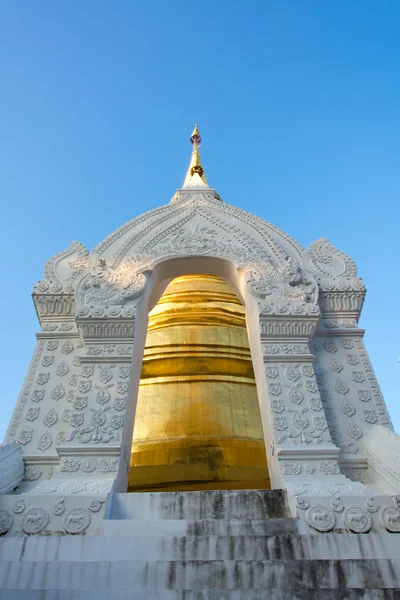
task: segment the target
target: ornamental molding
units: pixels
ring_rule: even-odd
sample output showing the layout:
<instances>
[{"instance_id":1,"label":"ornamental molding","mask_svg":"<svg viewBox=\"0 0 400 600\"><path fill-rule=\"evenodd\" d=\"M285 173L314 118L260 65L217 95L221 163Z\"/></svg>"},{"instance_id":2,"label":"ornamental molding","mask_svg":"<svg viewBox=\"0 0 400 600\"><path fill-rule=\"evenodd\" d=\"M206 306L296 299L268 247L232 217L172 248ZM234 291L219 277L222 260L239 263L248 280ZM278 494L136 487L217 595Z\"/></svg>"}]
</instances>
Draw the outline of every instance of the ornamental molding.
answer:
<instances>
[{"instance_id":1,"label":"ornamental molding","mask_svg":"<svg viewBox=\"0 0 400 600\"><path fill-rule=\"evenodd\" d=\"M321 460L323 461L330 460L336 463L341 450L332 444L324 446L320 445L311 449L298 447L279 448L277 451L278 459L281 460Z\"/></svg>"},{"instance_id":2,"label":"ornamental molding","mask_svg":"<svg viewBox=\"0 0 400 600\"><path fill-rule=\"evenodd\" d=\"M95 362L103 360L107 362L113 361L114 362L119 362L117 361L125 362L131 358L133 346L132 344L122 343L106 343L108 340L102 340L102 342L97 341L97 343L89 342L85 345L86 356L80 356L81 362Z\"/></svg>"},{"instance_id":3,"label":"ornamental molding","mask_svg":"<svg viewBox=\"0 0 400 600\"><path fill-rule=\"evenodd\" d=\"M66 317L75 315L75 305L74 296L71 294L59 293L61 294L38 294L34 292L32 295L34 303L38 316L40 322L43 327L46 317Z\"/></svg>"},{"instance_id":4,"label":"ornamental molding","mask_svg":"<svg viewBox=\"0 0 400 600\"><path fill-rule=\"evenodd\" d=\"M301 266L302 248L285 234L259 218L195 192L186 195L184 200L142 215L119 230L93 251L89 258L87 269L76 285L77 316L119 316L120 307L127 307L143 292L146 282L145 273L151 271L157 264L174 258L193 257L213 257L231 261L239 269L243 270L245 279L251 293L266 299L267 304L293 304L298 307L294 314L310 312L306 304L314 305L313 313L318 313L317 301L318 287L315 278ZM100 257L107 247L114 246L119 237L124 239L121 245L105 258ZM279 242L280 237L287 247L285 252Z\"/></svg>"},{"instance_id":5,"label":"ornamental molding","mask_svg":"<svg viewBox=\"0 0 400 600\"><path fill-rule=\"evenodd\" d=\"M93 319L78 319L78 328L82 338L86 341L93 341L102 339L107 340L116 338L122 341L128 340L133 341L135 328L135 319L133 317L121 319L115 318Z\"/></svg>"},{"instance_id":6,"label":"ornamental molding","mask_svg":"<svg viewBox=\"0 0 400 600\"><path fill-rule=\"evenodd\" d=\"M287 254L282 248L284 244L295 259L301 258L304 250L295 240L271 224L252 214L238 208L214 199L215 191L210 189L209 191L191 189L179 191L179 198L172 203L160 207L143 214L130 221L111 234L92 251L91 258L99 258L104 255L106 251L108 256L112 255L116 258L113 267L117 266L128 257L139 254L149 254L149 244L153 247L161 238L166 238L168 234L177 230L190 221L195 225L210 227L218 224L222 229L220 239L229 232L237 241L237 245L243 248L245 240L250 240L247 249L262 248L264 255L268 255L274 263L281 263ZM244 233L245 237L239 238Z\"/></svg>"},{"instance_id":7,"label":"ornamental molding","mask_svg":"<svg viewBox=\"0 0 400 600\"><path fill-rule=\"evenodd\" d=\"M51 258L46 264L44 281L36 283L33 295L40 321L57 316L73 316L76 312L78 319L94 317L122 319L134 316L136 299L142 294L146 284L146 274L158 264L170 259L184 257L212 257L231 261L242 273L250 293L263 300L262 312L272 314L319 315L318 295L321 290L319 305L324 313L360 312L365 294L365 287L361 279L357 278L357 270L353 261L323 238L312 243L307 252L288 235L256 216L217 200L215 190L186 189L178 191L177 201L139 216L120 228L95 248L91 255L80 242L73 242L69 248ZM79 329L85 338L87 329L94 331L94 337L107 337L107 332L101 333L101 327L90 326L82 323ZM124 330L120 337L131 335Z\"/></svg>"},{"instance_id":8,"label":"ornamental molding","mask_svg":"<svg viewBox=\"0 0 400 600\"><path fill-rule=\"evenodd\" d=\"M320 291L319 299L319 303L322 313L355 313L355 317L361 312L366 293L365 291L357 291L345 292L336 290L334 291Z\"/></svg>"},{"instance_id":9,"label":"ornamental molding","mask_svg":"<svg viewBox=\"0 0 400 600\"><path fill-rule=\"evenodd\" d=\"M108 495L112 490L114 479L108 478L104 478L98 479L94 478L78 479L61 479L56 478L48 480L44 480L31 490L25 493L26 496L33 495L72 495L76 496L87 495Z\"/></svg>"},{"instance_id":10,"label":"ornamental molding","mask_svg":"<svg viewBox=\"0 0 400 600\"><path fill-rule=\"evenodd\" d=\"M299 316L292 317L278 316L265 317L264 315L260 317L260 334L261 340L271 337L285 338L286 337L299 337L306 338L307 341L312 338L315 333L319 318L306 318Z\"/></svg>"},{"instance_id":11,"label":"ornamental molding","mask_svg":"<svg viewBox=\"0 0 400 600\"><path fill-rule=\"evenodd\" d=\"M89 456L102 457L104 456L109 457L117 457L120 455L121 445L108 446L104 446L98 445L96 447L78 446L71 446L58 446L56 449L58 454L60 458L65 457L80 457L80 458Z\"/></svg>"}]
</instances>

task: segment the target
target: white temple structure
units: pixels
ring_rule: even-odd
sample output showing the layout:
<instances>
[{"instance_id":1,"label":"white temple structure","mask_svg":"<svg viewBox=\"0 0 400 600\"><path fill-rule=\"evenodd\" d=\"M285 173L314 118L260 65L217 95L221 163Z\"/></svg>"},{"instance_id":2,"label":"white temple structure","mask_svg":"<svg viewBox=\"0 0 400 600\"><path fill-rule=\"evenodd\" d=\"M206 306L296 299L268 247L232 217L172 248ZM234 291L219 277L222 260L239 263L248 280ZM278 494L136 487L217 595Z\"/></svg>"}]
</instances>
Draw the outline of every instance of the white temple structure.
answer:
<instances>
[{"instance_id":1,"label":"white temple structure","mask_svg":"<svg viewBox=\"0 0 400 600\"><path fill-rule=\"evenodd\" d=\"M0 453L0 600L95 599L184 599L400 598L400 504L400 438L395 434L358 325L366 291L353 260L321 237L305 249L278 228L256 216L226 203L206 181L197 149L200 137L196 126L191 138L194 147L191 164L183 186L167 204L138 216L116 230L90 252L78 241L46 262L43 280L35 283L33 298L40 325L36 347ZM132 438L149 314L172 280L186 274L212 275L225 281L243 304L260 411L271 489L178 491L128 493Z\"/></svg>"}]
</instances>

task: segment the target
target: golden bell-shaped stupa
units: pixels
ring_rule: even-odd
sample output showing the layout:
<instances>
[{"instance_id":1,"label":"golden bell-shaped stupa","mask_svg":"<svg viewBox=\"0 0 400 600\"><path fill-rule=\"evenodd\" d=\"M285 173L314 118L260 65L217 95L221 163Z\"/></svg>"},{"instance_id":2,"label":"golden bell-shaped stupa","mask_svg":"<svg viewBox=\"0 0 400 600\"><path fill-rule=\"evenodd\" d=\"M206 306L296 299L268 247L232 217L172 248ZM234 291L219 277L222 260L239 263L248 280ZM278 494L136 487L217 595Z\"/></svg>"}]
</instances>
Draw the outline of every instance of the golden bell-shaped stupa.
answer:
<instances>
[{"instance_id":1,"label":"golden bell-shaped stupa","mask_svg":"<svg viewBox=\"0 0 400 600\"><path fill-rule=\"evenodd\" d=\"M150 315L139 390L132 445L129 491L270 488L269 476L255 381L247 334L244 308L237 297L223 280L213 276L189 275L176 278L168 286Z\"/></svg>"}]
</instances>

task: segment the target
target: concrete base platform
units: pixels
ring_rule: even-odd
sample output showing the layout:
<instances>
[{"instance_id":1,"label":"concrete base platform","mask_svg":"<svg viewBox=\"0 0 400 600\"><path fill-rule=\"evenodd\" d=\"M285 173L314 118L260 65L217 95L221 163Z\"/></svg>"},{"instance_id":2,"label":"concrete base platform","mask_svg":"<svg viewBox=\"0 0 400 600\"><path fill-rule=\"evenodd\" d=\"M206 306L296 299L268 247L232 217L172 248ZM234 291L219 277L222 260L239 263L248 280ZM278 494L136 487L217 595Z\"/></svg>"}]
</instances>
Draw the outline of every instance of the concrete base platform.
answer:
<instances>
[{"instance_id":1,"label":"concrete base platform","mask_svg":"<svg viewBox=\"0 0 400 600\"><path fill-rule=\"evenodd\" d=\"M115 494L108 519L103 521L98 535L53 535L11 536L0 538L0 600L140 600L144 599L183 600L310 600L357 600L361 598L375 600L400 598L400 535L378 532L356 534L349 531L321 533L310 531L303 521L291 518L285 495L281 490L258 491L178 492L139 494Z\"/></svg>"}]
</instances>

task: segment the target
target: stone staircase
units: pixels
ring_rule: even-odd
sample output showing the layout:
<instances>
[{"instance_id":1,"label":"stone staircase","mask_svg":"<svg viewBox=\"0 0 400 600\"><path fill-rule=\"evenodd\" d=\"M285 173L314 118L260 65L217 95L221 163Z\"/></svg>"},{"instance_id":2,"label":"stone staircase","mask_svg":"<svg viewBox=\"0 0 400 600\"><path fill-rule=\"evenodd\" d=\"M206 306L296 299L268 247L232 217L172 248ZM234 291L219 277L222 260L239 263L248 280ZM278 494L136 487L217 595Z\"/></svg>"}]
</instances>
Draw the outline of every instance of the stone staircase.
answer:
<instances>
[{"instance_id":1,"label":"stone staircase","mask_svg":"<svg viewBox=\"0 0 400 600\"><path fill-rule=\"evenodd\" d=\"M312 599L337 600L400 598L400 535L385 533L356 534L348 532L322 534L309 530L302 521L291 518L284 493L280 490L264 491L237 491L174 492L114 495L109 520L104 520L98 536L69 535L10 537L0 538L0 600L153 600L262 600Z\"/></svg>"}]
</instances>

